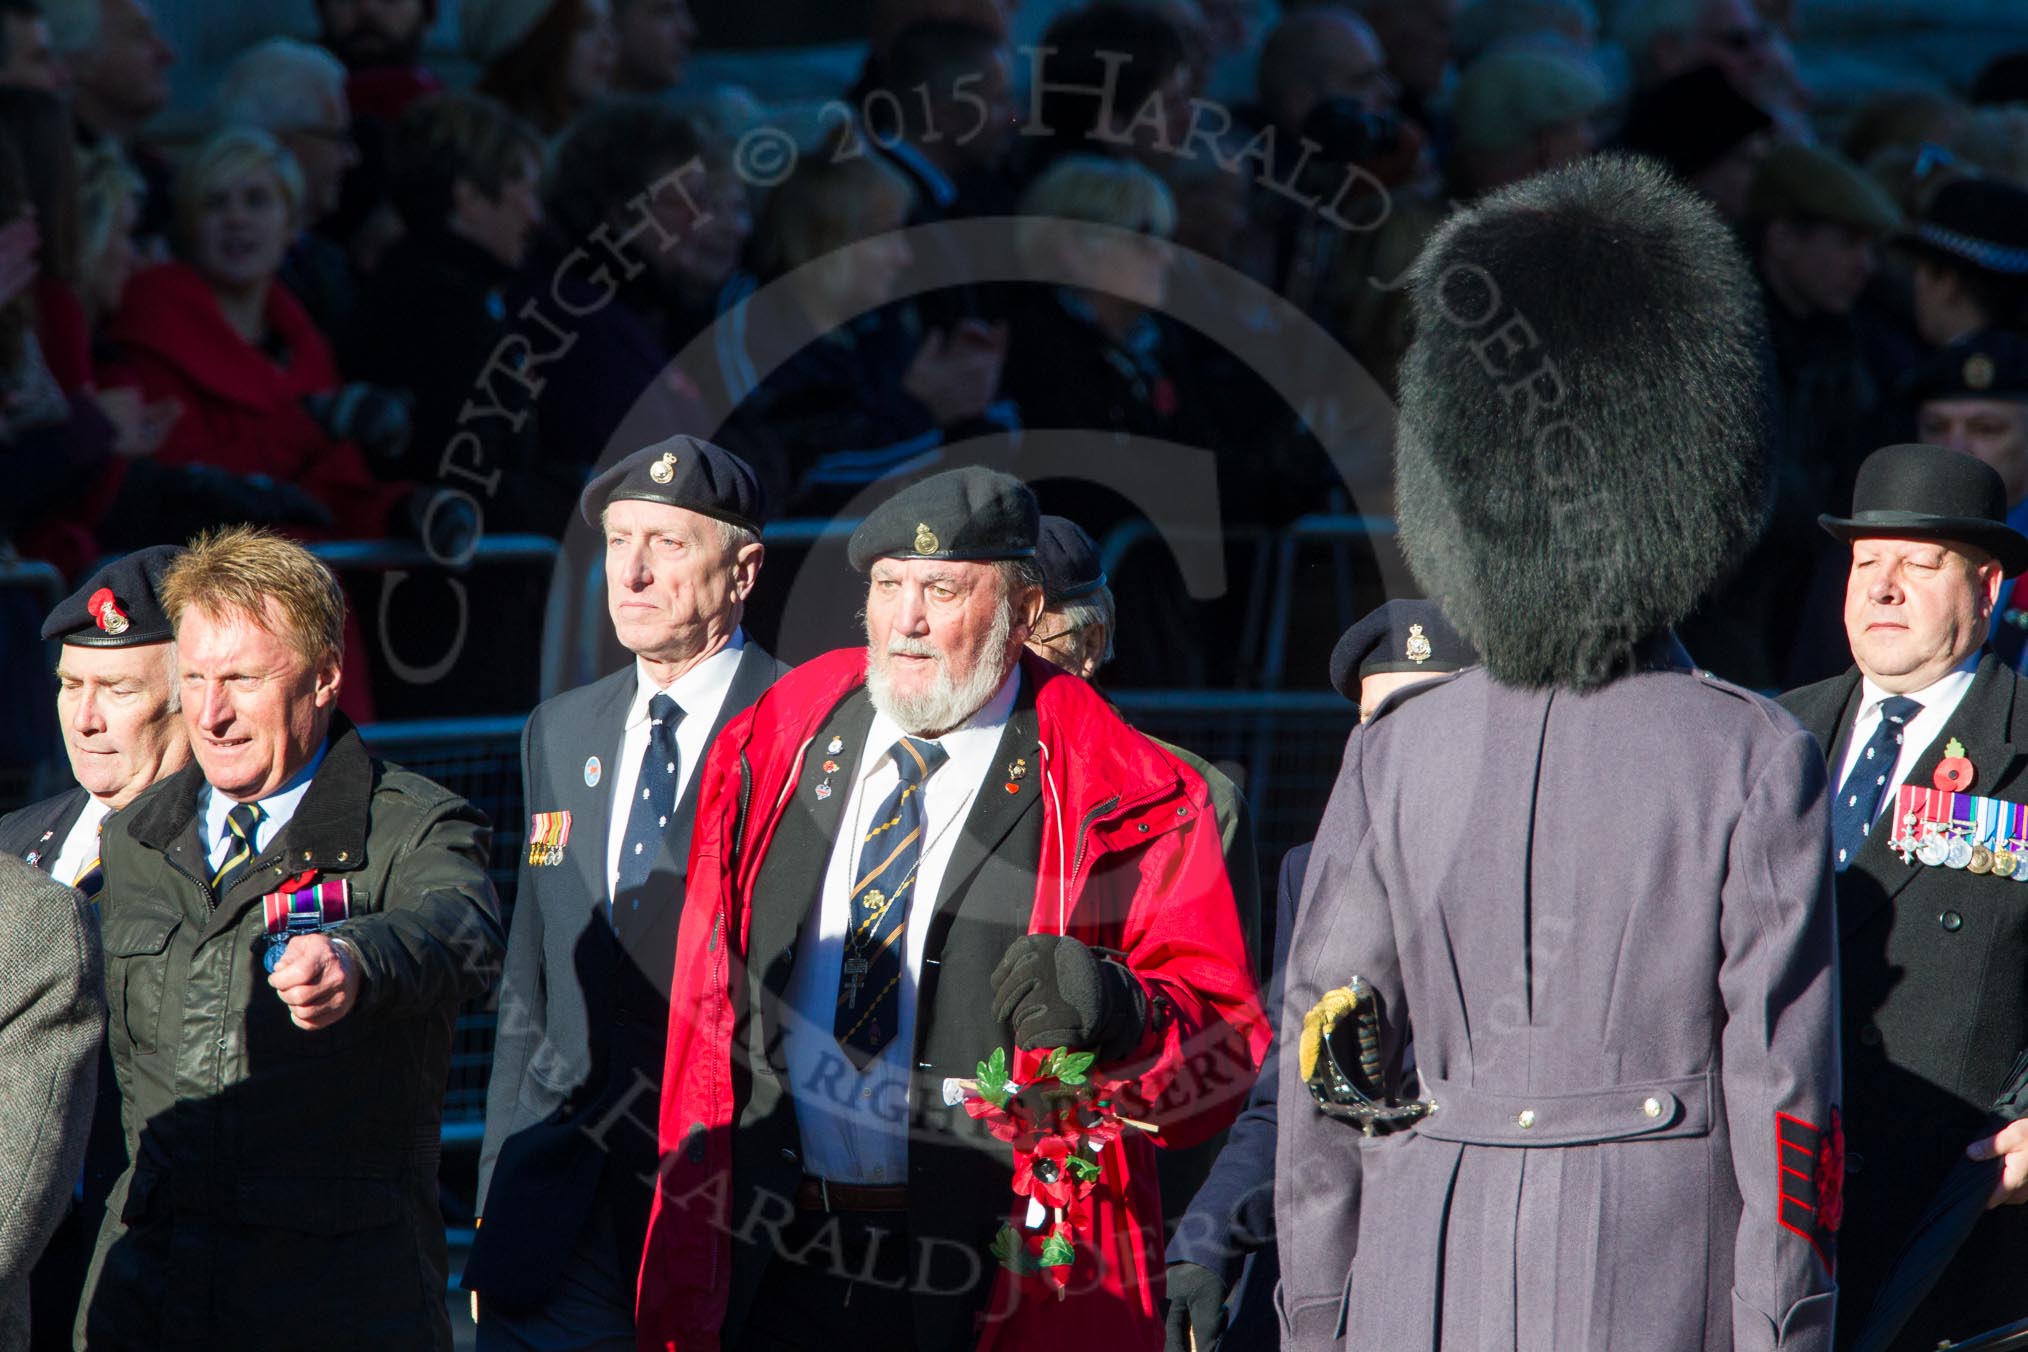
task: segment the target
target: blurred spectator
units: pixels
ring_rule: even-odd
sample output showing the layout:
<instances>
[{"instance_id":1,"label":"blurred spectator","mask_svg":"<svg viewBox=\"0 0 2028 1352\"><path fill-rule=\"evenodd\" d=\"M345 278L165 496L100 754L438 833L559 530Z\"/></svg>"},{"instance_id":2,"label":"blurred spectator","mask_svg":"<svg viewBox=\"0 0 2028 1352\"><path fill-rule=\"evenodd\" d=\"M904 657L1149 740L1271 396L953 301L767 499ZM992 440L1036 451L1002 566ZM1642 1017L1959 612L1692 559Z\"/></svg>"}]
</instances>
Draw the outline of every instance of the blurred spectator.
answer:
<instances>
[{"instance_id":1,"label":"blurred spectator","mask_svg":"<svg viewBox=\"0 0 2028 1352\"><path fill-rule=\"evenodd\" d=\"M543 224L505 307L528 348L523 356L541 381L536 413L544 460L570 466L581 476L598 461L623 425L628 449L680 432L697 432L703 414L696 385L672 365L667 330L672 279L681 268L682 248L704 207L706 134L695 121L647 95L615 96L588 110L554 148L542 193ZM523 378L504 368L486 374L482 400L488 408L518 397L513 387Z\"/></svg>"},{"instance_id":2,"label":"blurred spectator","mask_svg":"<svg viewBox=\"0 0 2028 1352\"><path fill-rule=\"evenodd\" d=\"M1768 382L1773 404L1769 436L1772 507L1766 532L1738 575L1685 629L1683 640L1700 663L1737 682L1764 689L1792 684L1791 673L1843 661L1841 625L1809 604L1813 582L1833 543L1817 527L1818 514L1850 498L1857 465L1878 440L1876 420L1884 382L1866 363L1852 312L1876 267L1876 245L1899 221L1898 211L1872 179L1833 151L1781 144L1765 156L1749 189L1746 240L1765 294L1771 365Z\"/></svg>"},{"instance_id":3,"label":"blurred spectator","mask_svg":"<svg viewBox=\"0 0 2028 1352\"><path fill-rule=\"evenodd\" d=\"M1403 112L1427 128L1432 126L1434 103L1445 88L1452 62L1452 30L1458 14L1460 0L1353 0L1353 5L1372 27L1387 57L1389 70L1402 89L1399 102Z\"/></svg>"},{"instance_id":4,"label":"blurred spectator","mask_svg":"<svg viewBox=\"0 0 2028 1352\"><path fill-rule=\"evenodd\" d=\"M79 226L78 297L84 309L88 333L97 334L108 317L118 309L127 283L140 263L132 238L146 185L115 146L102 145L78 154L79 201L78 216Z\"/></svg>"},{"instance_id":5,"label":"blurred spectator","mask_svg":"<svg viewBox=\"0 0 2028 1352\"><path fill-rule=\"evenodd\" d=\"M345 174L360 162L346 97L347 74L342 64L326 49L288 38L273 38L246 50L225 69L213 96L213 115L219 127L252 127L273 135L293 157L303 178L305 197L299 230L285 258L280 278L322 332L337 333L349 321L357 284L345 249L315 227L338 211Z\"/></svg>"},{"instance_id":6,"label":"blurred spectator","mask_svg":"<svg viewBox=\"0 0 2028 1352\"><path fill-rule=\"evenodd\" d=\"M743 455L756 426L773 440L793 482L792 513L833 510L855 490L935 452L944 442L1007 429L1012 417L994 407L1007 347L1005 329L973 320L923 332L913 306L890 304L914 254L901 232L913 202L903 176L876 159L838 160L828 154L811 156L769 197L751 245L756 289L780 281L758 309L750 292L728 310L721 348L729 394L742 404L734 431Z\"/></svg>"},{"instance_id":7,"label":"blurred spectator","mask_svg":"<svg viewBox=\"0 0 2028 1352\"><path fill-rule=\"evenodd\" d=\"M386 138L390 127L415 100L443 88L436 75L420 63L424 40L437 15L437 0L317 0L323 43L347 68L344 97L350 111L358 161L344 176L339 206L322 227L330 237L348 246L356 272L371 273L381 252L398 231L398 224L386 202Z\"/></svg>"},{"instance_id":8,"label":"blurred spectator","mask_svg":"<svg viewBox=\"0 0 2028 1352\"><path fill-rule=\"evenodd\" d=\"M696 174L685 177L687 194L697 207L666 247L659 290L665 315L665 339L670 352L677 353L715 322L727 289L737 274L755 226L749 186L733 164L726 140L700 118ZM703 362L693 376L708 375L713 363Z\"/></svg>"},{"instance_id":9,"label":"blurred spectator","mask_svg":"<svg viewBox=\"0 0 2028 1352\"><path fill-rule=\"evenodd\" d=\"M518 395L514 416L464 416L493 355L509 331L505 297L540 219L540 139L496 102L479 95L445 93L419 100L397 124L390 146L390 192L405 229L365 289L354 327L341 345L342 366L355 378L412 395L414 432L405 458L375 468L387 477L454 482L482 499L490 531L531 531L560 537L583 476L567 462L544 463L523 388L504 381L498 393Z\"/></svg>"},{"instance_id":10,"label":"blurred spectator","mask_svg":"<svg viewBox=\"0 0 2028 1352\"><path fill-rule=\"evenodd\" d=\"M1011 75L1005 44L989 28L955 20L930 20L911 26L895 38L884 67L882 88L891 98L868 101L867 137L909 178L915 191L914 223L952 217L1003 214L1012 209L1013 195L1002 169L1014 126ZM876 121L876 106L893 112L895 117Z\"/></svg>"},{"instance_id":11,"label":"blurred spectator","mask_svg":"<svg viewBox=\"0 0 2028 1352\"><path fill-rule=\"evenodd\" d=\"M1320 103L1333 99L1353 99L1371 113L1393 108L1401 87L1389 72L1387 57L1373 29L1354 13L1322 5L1297 11L1278 24L1269 34L1261 50L1256 76L1260 107L1267 124L1276 130L1276 158L1291 166L1301 154L1299 142L1305 122Z\"/></svg>"},{"instance_id":12,"label":"blurred spectator","mask_svg":"<svg viewBox=\"0 0 2028 1352\"><path fill-rule=\"evenodd\" d=\"M463 0L457 13L464 53L480 68L476 91L495 98L549 139L559 136L580 112L612 90L618 56L609 0Z\"/></svg>"},{"instance_id":13,"label":"blurred spectator","mask_svg":"<svg viewBox=\"0 0 2028 1352\"><path fill-rule=\"evenodd\" d=\"M1748 192L1758 165L1773 142L1773 121L1765 111L1738 91L1721 70L1708 64L1671 77L1637 94L1620 133L1619 148L1663 160L1681 179L1712 201L1723 217L1737 227L1745 220Z\"/></svg>"},{"instance_id":14,"label":"blurred spectator","mask_svg":"<svg viewBox=\"0 0 2028 1352\"><path fill-rule=\"evenodd\" d=\"M1626 0L1611 26L1610 35L1626 50L1632 66L1637 93L1704 64L1718 67L1742 95L1770 113L1795 107L1796 91L1790 87L1793 60L1779 31L1747 0Z\"/></svg>"},{"instance_id":15,"label":"blurred spectator","mask_svg":"<svg viewBox=\"0 0 2028 1352\"><path fill-rule=\"evenodd\" d=\"M1963 103L1946 94L1928 90L1913 89L1882 92L1869 97L1852 113L1838 147L1851 162L1870 169L1877 156L1888 149L1914 147L1928 143L1949 145L1966 125L1968 113Z\"/></svg>"},{"instance_id":16,"label":"blurred spectator","mask_svg":"<svg viewBox=\"0 0 2028 1352\"><path fill-rule=\"evenodd\" d=\"M620 90L641 93L665 93L680 84L684 70L699 33L688 0L611 0L613 25L618 55L612 83Z\"/></svg>"},{"instance_id":17,"label":"blurred spectator","mask_svg":"<svg viewBox=\"0 0 2028 1352\"><path fill-rule=\"evenodd\" d=\"M2018 529L2028 526L2028 338L2001 330L1970 333L1929 358L1909 375L1909 393L1917 407L1917 439L1972 455L1998 471L2007 491L2010 523Z\"/></svg>"},{"instance_id":18,"label":"blurred spectator","mask_svg":"<svg viewBox=\"0 0 2028 1352\"><path fill-rule=\"evenodd\" d=\"M1519 49L1489 54L1466 71L1456 87L1452 111L1453 133L1450 185L1455 196L1467 199L1587 156L1597 145L1592 121L1608 101L1605 83L1587 61L1548 50Z\"/></svg>"},{"instance_id":19,"label":"blurred spectator","mask_svg":"<svg viewBox=\"0 0 2028 1352\"><path fill-rule=\"evenodd\" d=\"M2028 226L2028 189L1993 179L1959 178L1940 185L1902 243L1914 256L1914 320L1921 339L1934 347L1944 347L1975 331L1997 328L2020 331L2028 317Z\"/></svg>"},{"instance_id":20,"label":"blurred spectator","mask_svg":"<svg viewBox=\"0 0 2028 1352\"><path fill-rule=\"evenodd\" d=\"M1023 129L1024 180L1033 178L1055 158L1067 154L1131 153L1148 160L1181 148L1193 115L1188 98L1197 77L1189 66L1183 40L1173 24L1159 13L1117 0L1100 0L1086 7L1066 10L1050 24L1039 46L1050 50L1035 73L1038 87L1033 107L1036 114ZM1110 99L1096 92L1110 87Z\"/></svg>"},{"instance_id":21,"label":"blurred spectator","mask_svg":"<svg viewBox=\"0 0 2028 1352\"><path fill-rule=\"evenodd\" d=\"M419 536L425 505L406 485L382 483L370 472L359 446L334 434L311 413L313 397L337 393L340 383L328 344L277 275L303 209L303 178L285 150L263 131L233 127L215 134L200 147L177 178L175 208L182 260L149 268L133 277L106 333L119 352L108 382L133 384L151 399L174 398L183 410L158 457L165 464L202 464L248 481L250 519L301 527L334 525L339 534L352 537Z\"/></svg>"},{"instance_id":22,"label":"blurred spectator","mask_svg":"<svg viewBox=\"0 0 2028 1352\"><path fill-rule=\"evenodd\" d=\"M1452 40L1454 61L1464 70L1485 55L1514 47L1555 47L1577 55L1592 52L1598 39L1598 15L1589 0L1473 0L1458 14Z\"/></svg>"},{"instance_id":23,"label":"blurred spectator","mask_svg":"<svg viewBox=\"0 0 2028 1352\"><path fill-rule=\"evenodd\" d=\"M57 60L48 22L40 0L0 0L0 86L58 92L64 84L64 74Z\"/></svg>"},{"instance_id":24,"label":"blurred spectator","mask_svg":"<svg viewBox=\"0 0 2028 1352\"><path fill-rule=\"evenodd\" d=\"M2004 179L2017 184L2028 184L2028 106L1989 107L1974 110L1947 142L1960 168L1971 168L1989 177Z\"/></svg>"},{"instance_id":25,"label":"blurred spectator","mask_svg":"<svg viewBox=\"0 0 2028 1352\"><path fill-rule=\"evenodd\" d=\"M171 165L139 139L141 131L169 99L168 73L176 54L158 32L148 0L44 0L52 41L70 80L69 92L80 141L87 146L106 140L122 147L149 187L138 228L140 236L155 248L168 231Z\"/></svg>"}]
</instances>

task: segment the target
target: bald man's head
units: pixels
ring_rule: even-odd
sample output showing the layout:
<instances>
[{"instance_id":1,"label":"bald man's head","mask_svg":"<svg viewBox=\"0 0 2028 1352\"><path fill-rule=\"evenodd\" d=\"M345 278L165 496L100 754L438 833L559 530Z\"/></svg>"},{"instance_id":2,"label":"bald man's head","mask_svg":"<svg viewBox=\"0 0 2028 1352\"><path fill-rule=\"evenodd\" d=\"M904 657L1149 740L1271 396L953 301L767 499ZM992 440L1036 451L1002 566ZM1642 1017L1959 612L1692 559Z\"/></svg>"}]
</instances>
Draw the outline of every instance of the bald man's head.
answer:
<instances>
[{"instance_id":1,"label":"bald man's head","mask_svg":"<svg viewBox=\"0 0 2028 1352\"><path fill-rule=\"evenodd\" d=\"M1370 111L1391 107L1399 90L1386 70L1386 55L1371 26L1357 15L1328 5L1299 9L1277 25L1264 43L1256 73L1260 102L1276 125L1294 132L1318 103L1333 98L1356 98Z\"/></svg>"}]
</instances>

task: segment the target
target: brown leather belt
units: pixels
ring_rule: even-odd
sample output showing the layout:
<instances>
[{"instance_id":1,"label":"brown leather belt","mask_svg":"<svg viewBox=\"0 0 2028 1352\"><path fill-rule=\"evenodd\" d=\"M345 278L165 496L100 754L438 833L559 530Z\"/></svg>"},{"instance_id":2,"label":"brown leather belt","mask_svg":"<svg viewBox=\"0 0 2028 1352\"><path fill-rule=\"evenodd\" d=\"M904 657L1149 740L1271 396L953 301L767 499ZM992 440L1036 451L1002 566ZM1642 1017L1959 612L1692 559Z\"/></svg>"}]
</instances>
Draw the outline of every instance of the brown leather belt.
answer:
<instances>
[{"instance_id":1,"label":"brown leather belt","mask_svg":"<svg viewBox=\"0 0 2028 1352\"><path fill-rule=\"evenodd\" d=\"M800 1210L818 1212L905 1212L908 1208L908 1189L903 1186L874 1186L833 1182L814 1177L805 1176L798 1185L797 1204Z\"/></svg>"}]
</instances>

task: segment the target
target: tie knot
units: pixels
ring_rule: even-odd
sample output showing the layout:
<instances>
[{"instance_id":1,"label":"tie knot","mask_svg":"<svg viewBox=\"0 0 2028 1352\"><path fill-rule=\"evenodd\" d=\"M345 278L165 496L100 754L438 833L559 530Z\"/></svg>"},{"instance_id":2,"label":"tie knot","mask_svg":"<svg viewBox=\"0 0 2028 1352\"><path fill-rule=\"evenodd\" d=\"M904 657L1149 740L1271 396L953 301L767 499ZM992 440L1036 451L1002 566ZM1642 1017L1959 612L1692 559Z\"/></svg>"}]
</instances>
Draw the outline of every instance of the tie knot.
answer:
<instances>
[{"instance_id":1,"label":"tie knot","mask_svg":"<svg viewBox=\"0 0 2028 1352\"><path fill-rule=\"evenodd\" d=\"M651 699L648 706L649 716L654 723L673 727L684 715L684 711L676 701L665 693L657 693Z\"/></svg>"},{"instance_id":2,"label":"tie knot","mask_svg":"<svg viewBox=\"0 0 2028 1352\"><path fill-rule=\"evenodd\" d=\"M896 764L903 783L920 785L948 759L948 752L937 742L906 736L895 744L890 753Z\"/></svg>"},{"instance_id":3,"label":"tie knot","mask_svg":"<svg viewBox=\"0 0 2028 1352\"><path fill-rule=\"evenodd\" d=\"M1897 724L1903 724L1920 712L1923 706L1915 700L1904 696L1891 696L1881 702L1881 712L1884 720Z\"/></svg>"},{"instance_id":4,"label":"tie knot","mask_svg":"<svg viewBox=\"0 0 2028 1352\"><path fill-rule=\"evenodd\" d=\"M263 811L258 804L242 803L234 806L229 812L227 818L227 828L236 839L252 843Z\"/></svg>"}]
</instances>

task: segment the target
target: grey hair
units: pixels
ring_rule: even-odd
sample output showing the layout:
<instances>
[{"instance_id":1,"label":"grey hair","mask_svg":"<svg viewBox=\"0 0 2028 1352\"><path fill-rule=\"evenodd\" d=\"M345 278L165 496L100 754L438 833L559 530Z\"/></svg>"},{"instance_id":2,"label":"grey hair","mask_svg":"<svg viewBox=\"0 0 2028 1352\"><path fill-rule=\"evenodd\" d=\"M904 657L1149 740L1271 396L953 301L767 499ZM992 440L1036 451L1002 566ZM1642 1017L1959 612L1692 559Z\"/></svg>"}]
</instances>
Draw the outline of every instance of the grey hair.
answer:
<instances>
[{"instance_id":1,"label":"grey hair","mask_svg":"<svg viewBox=\"0 0 2028 1352\"><path fill-rule=\"evenodd\" d=\"M1069 601L1050 601L1049 612L1058 617L1066 633L1080 634L1095 625L1102 625L1105 633L1105 647L1099 658L1100 668L1114 659L1117 630L1117 604L1109 586L1101 585L1091 594Z\"/></svg>"},{"instance_id":2,"label":"grey hair","mask_svg":"<svg viewBox=\"0 0 2028 1352\"><path fill-rule=\"evenodd\" d=\"M324 48L290 38L280 37L266 40L245 51L227 67L213 96L212 113L219 126L250 126L278 134L324 125L328 107L345 105L346 70L339 60Z\"/></svg>"},{"instance_id":3,"label":"grey hair","mask_svg":"<svg viewBox=\"0 0 2028 1352\"><path fill-rule=\"evenodd\" d=\"M761 536L752 530L721 518L708 518L716 528L717 537L722 548L728 555L735 555L747 545L761 542ZM609 521L610 503L600 511L600 528L602 532L610 530Z\"/></svg>"},{"instance_id":4,"label":"grey hair","mask_svg":"<svg viewBox=\"0 0 2028 1352\"><path fill-rule=\"evenodd\" d=\"M1010 601L1019 592L1030 587L1040 589L1045 587L1044 577L1040 565L1033 557L995 560L995 568L1001 580L1003 598Z\"/></svg>"}]
</instances>

